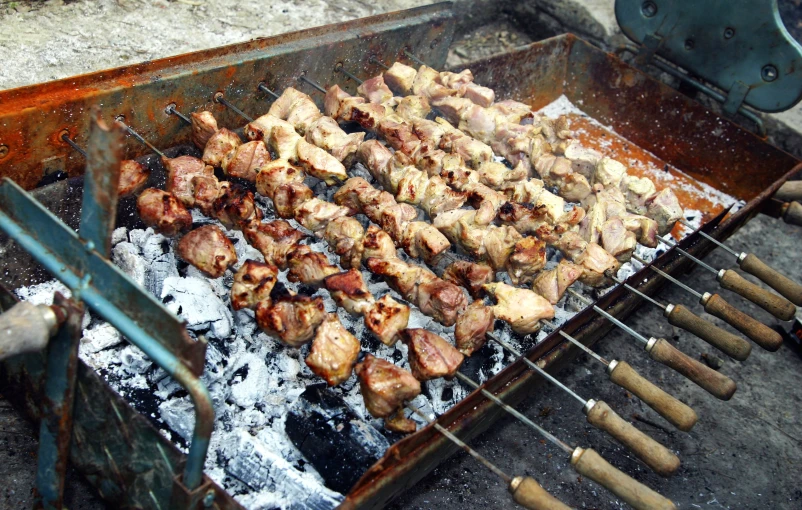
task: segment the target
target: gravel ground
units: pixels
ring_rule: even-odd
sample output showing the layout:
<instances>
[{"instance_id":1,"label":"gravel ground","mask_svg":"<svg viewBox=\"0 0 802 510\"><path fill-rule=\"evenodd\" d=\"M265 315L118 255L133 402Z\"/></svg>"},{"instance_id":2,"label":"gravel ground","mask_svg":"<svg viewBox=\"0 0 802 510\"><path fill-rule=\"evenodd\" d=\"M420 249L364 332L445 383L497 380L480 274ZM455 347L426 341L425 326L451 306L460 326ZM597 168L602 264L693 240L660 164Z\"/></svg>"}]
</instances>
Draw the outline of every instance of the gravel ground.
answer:
<instances>
[{"instance_id":1,"label":"gravel ground","mask_svg":"<svg viewBox=\"0 0 802 510\"><path fill-rule=\"evenodd\" d=\"M676 432L640 402L606 381L601 365L584 355L557 376L586 397L603 398L624 417L638 416L637 426L679 453L683 463L677 475L665 480L651 473L616 444L586 424L580 410L561 391L546 386L518 409L570 444L591 445L614 464L675 501L679 508L793 509L802 507L798 478L802 465L802 409L796 376L802 368L802 353L790 341L774 354L756 348L744 364L724 358L721 371L734 378L740 388L731 402L719 402L671 371L649 361L633 341L614 330L596 347L607 359L626 359L643 374L693 407L701 418L691 433ZM0 68L0 88L8 88L200 49L427 3L416 0L271 2L178 0L174 2L135 0L16 2L0 1L0 48L8 57ZM616 509L625 506L593 483L576 477L561 452L515 421L504 419L472 445L509 473L532 475L562 501L579 508ZM502 484L467 455L457 455L394 504L392 509L516 508ZM0 399L0 509L28 508L35 472L36 432ZM751 251L796 280L802 282L802 268L797 257L802 230L761 215L731 238L734 248ZM456 63L528 42L528 36L510 20L502 19L456 40L448 61ZM687 333L674 331L657 310L650 306L627 322L640 332L667 338L690 355L716 354ZM68 508L92 510L104 507L81 477L69 474L65 503ZM802 29L799 0L782 0L781 10L791 31L798 37ZM785 327L759 308L729 293L724 296L740 309L774 327ZM717 287L712 276L697 270L681 278L696 288L711 291ZM667 288L661 300L684 304L700 313L694 299L677 288ZM715 266L732 267L733 258L719 249L707 259Z\"/></svg>"}]
</instances>

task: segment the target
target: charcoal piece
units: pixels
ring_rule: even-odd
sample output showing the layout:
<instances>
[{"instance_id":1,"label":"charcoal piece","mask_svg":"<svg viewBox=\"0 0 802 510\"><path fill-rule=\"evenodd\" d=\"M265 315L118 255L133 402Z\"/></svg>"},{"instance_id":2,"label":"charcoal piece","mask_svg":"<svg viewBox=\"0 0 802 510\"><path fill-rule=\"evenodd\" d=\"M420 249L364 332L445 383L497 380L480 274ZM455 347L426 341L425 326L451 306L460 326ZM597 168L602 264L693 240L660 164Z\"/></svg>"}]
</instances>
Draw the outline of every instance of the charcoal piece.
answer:
<instances>
[{"instance_id":1,"label":"charcoal piece","mask_svg":"<svg viewBox=\"0 0 802 510\"><path fill-rule=\"evenodd\" d=\"M474 352L470 357L466 357L463 363L460 367L460 371L474 381L478 382L483 380L482 375L486 378L493 374L491 371L496 364L494 357L496 352L491 345L485 344L482 348ZM473 388L460 380L460 385L464 388L469 389L473 392Z\"/></svg>"},{"instance_id":2,"label":"charcoal piece","mask_svg":"<svg viewBox=\"0 0 802 510\"><path fill-rule=\"evenodd\" d=\"M329 390L325 384L315 384L307 387L290 409L286 419L285 430L293 444L299 449L324 479L327 487L342 493L347 492L366 471L372 465L381 457L389 446L388 440L374 428L359 417L340 396Z\"/></svg>"}]
</instances>

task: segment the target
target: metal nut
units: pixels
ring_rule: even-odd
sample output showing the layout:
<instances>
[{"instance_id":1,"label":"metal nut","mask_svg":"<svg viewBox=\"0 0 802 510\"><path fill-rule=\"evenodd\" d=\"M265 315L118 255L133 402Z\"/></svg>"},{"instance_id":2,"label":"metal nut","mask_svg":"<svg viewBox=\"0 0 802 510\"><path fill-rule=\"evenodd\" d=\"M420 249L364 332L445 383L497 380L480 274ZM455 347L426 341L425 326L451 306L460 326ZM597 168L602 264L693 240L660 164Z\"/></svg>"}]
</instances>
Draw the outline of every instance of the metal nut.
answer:
<instances>
[{"instance_id":1,"label":"metal nut","mask_svg":"<svg viewBox=\"0 0 802 510\"><path fill-rule=\"evenodd\" d=\"M2 159L6 157L9 153L9 149L8 146L4 145L0 145L0 159Z\"/></svg>"},{"instance_id":2,"label":"metal nut","mask_svg":"<svg viewBox=\"0 0 802 510\"><path fill-rule=\"evenodd\" d=\"M643 2L641 9L643 15L648 18L652 17L656 15L658 11L657 5L651 1Z\"/></svg>"},{"instance_id":3,"label":"metal nut","mask_svg":"<svg viewBox=\"0 0 802 510\"><path fill-rule=\"evenodd\" d=\"M685 41L685 43L684 48L689 51L693 50L695 46L695 41L692 39L690 38Z\"/></svg>"},{"instance_id":4,"label":"metal nut","mask_svg":"<svg viewBox=\"0 0 802 510\"><path fill-rule=\"evenodd\" d=\"M726 39L731 39L735 34L735 30L731 27L727 27L724 31L723 36Z\"/></svg>"},{"instance_id":5,"label":"metal nut","mask_svg":"<svg viewBox=\"0 0 802 510\"><path fill-rule=\"evenodd\" d=\"M764 66L761 71L761 76L763 80L767 82L771 82L777 79L779 73L777 69L774 65L769 64Z\"/></svg>"}]
</instances>

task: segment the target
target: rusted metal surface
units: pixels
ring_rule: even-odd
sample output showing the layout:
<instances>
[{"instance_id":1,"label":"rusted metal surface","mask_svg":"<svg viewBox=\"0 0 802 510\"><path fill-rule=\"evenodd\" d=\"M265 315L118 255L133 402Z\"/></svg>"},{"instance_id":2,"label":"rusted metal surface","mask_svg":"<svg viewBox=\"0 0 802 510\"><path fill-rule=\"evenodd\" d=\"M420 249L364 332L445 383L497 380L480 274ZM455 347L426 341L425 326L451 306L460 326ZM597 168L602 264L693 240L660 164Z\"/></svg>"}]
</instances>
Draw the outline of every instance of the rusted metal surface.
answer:
<instances>
[{"instance_id":1,"label":"rusted metal surface","mask_svg":"<svg viewBox=\"0 0 802 510\"><path fill-rule=\"evenodd\" d=\"M91 110L89 143L87 149L87 158L81 219L79 231L82 239L92 242L99 253L107 258L110 254L111 231L116 227L116 221L118 198L118 185L120 177L120 164L122 160L124 129L115 122L110 129L101 117L101 111L97 106Z\"/></svg>"},{"instance_id":2,"label":"rusted metal surface","mask_svg":"<svg viewBox=\"0 0 802 510\"><path fill-rule=\"evenodd\" d=\"M66 317L57 334L51 339L47 349L47 376L41 401L41 415L38 454L38 463L34 504L35 509L62 510L64 484L71 444L73 417L73 409L78 361L78 348L82 334L83 305L80 301L76 303L57 292L54 297L54 305L65 313Z\"/></svg>"},{"instance_id":3,"label":"rusted metal surface","mask_svg":"<svg viewBox=\"0 0 802 510\"><path fill-rule=\"evenodd\" d=\"M213 100L214 93L223 92L226 98L246 111L261 111L266 95L256 89L262 81L275 91L296 84L301 73L324 85L337 83L342 77L333 70L337 62L348 62L348 67L372 75L382 69L369 61L372 55L387 63L401 58L405 49L437 66L444 63L454 28L451 4L446 2L247 42L22 88L0 92L0 144L8 154L0 160L0 177L10 177L26 189L32 189L42 177L42 161L55 157L65 157L65 167L70 176L82 174L85 163L83 157L68 146L61 138L65 132L81 146L87 139L91 105L101 104L103 118L109 122L118 115L158 148L189 142L189 131L179 119L164 112L172 102L185 114L200 108L212 111L222 126L241 124L235 114ZM144 155L148 150L130 139L125 154L129 160Z\"/></svg>"}]
</instances>

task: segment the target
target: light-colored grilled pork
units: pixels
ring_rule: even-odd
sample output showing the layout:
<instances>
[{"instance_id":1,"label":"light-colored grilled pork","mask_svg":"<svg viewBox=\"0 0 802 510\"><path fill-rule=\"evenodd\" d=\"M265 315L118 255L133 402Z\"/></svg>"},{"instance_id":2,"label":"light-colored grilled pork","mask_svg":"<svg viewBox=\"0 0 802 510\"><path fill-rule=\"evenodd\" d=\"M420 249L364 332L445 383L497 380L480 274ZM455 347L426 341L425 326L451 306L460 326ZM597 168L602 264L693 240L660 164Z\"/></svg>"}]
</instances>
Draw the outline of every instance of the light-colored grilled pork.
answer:
<instances>
[{"instance_id":1,"label":"light-colored grilled pork","mask_svg":"<svg viewBox=\"0 0 802 510\"><path fill-rule=\"evenodd\" d=\"M338 267L330 263L324 253L312 251L308 246L301 245L290 252L287 261L290 269L287 276L288 280L292 282L300 282L308 285L317 287L323 285L325 278L340 271Z\"/></svg>"},{"instance_id":2,"label":"light-colored grilled pork","mask_svg":"<svg viewBox=\"0 0 802 510\"><path fill-rule=\"evenodd\" d=\"M233 245L220 228L214 225L206 225L193 230L184 236L178 243L178 254L185 261L191 264L207 275L212 278L218 278L222 276L228 267L237 261L237 256Z\"/></svg>"},{"instance_id":3,"label":"light-colored grilled pork","mask_svg":"<svg viewBox=\"0 0 802 510\"><path fill-rule=\"evenodd\" d=\"M192 184L192 179L196 176L213 176L215 170L199 159L189 156L182 156L175 158L162 158L162 162L165 167L167 175L166 190L172 194L187 207L194 207L194 190Z\"/></svg>"},{"instance_id":4,"label":"light-colored grilled pork","mask_svg":"<svg viewBox=\"0 0 802 510\"><path fill-rule=\"evenodd\" d=\"M530 290L513 287L504 283L498 282L487 284L483 287L485 291L496 299L497 304L492 307L495 317L509 323L513 330L518 334L525 335L538 331L540 319L550 319L554 317L554 308L545 298Z\"/></svg>"},{"instance_id":5,"label":"light-colored grilled pork","mask_svg":"<svg viewBox=\"0 0 802 510\"><path fill-rule=\"evenodd\" d=\"M147 182L150 172L145 166L133 160L122 160L120 167L120 173L118 187L118 196L123 197L136 194L144 188Z\"/></svg>"},{"instance_id":6,"label":"light-colored grilled pork","mask_svg":"<svg viewBox=\"0 0 802 510\"><path fill-rule=\"evenodd\" d=\"M408 401L413 399L420 394L421 389L420 382L408 371L380 358L367 354L364 360L356 365L355 370L360 381L360 388L367 408L371 415L378 418L388 417L394 413Z\"/></svg>"},{"instance_id":7,"label":"light-colored grilled pork","mask_svg":"<svg viewBox=\"0 0 802 510\"><path fill-rule=\"evenodd\" d=\"M265 144L261 141L250 141L239 146L235 149L227 153L223 158L220 165L224 173L229 176L241 178L251 182L255 182L258 171L263 165L271 160L270 154Z\"/></svg>"},{"instance_id":8,"label":"light-colored grilled pork","mask_svg":"<svg viewBox=\"0 0 802 510\"><path fill-rule=\"evenodd\" d=\"M223 187L220 195L214 202L212 208L215 217L228 228L243 229L253 222L259 221L263 216L262 211L256 206L253 193L249 190L237 184L232 184Z\"/></svg>"},{"instance_id":9,"label":"light-colored grilled pork","mask_svg":"<svg viewBox=\"0 0 802 510\"><path fill-rule=\"evenodd\" d=\"M562 297L566 289L576 281L582 274L582 268L563 258L555 268L540 273L535 279L533 283L533 290L537 293L545 298L553 305L558 303Z\"/></svg>"},{"instance_id":10,"label":"light-colored grilled pork","mask_svg":"<svg viewBox=\"0 0 802 510\"><path fill-rule=\"evenodd\" d=\"M451 380L464 360L464 355L440 336L424 329L416 328L414 329L406 329L400 332L401 339L408 348L408 358L412 374L419 380L423 381L443 377Z\"/></svg>"},{"instance_id":11,"label":"light-colored grilled pork","mask_svg":"<svg viewBox=\"0 0 802 510\"><path fill-rule=\"evenodd\" d=\"M457 349L465 356L470 356L476 351L480 349L487 341L487 333L493 331L495 318L492 308L479 301L474 301L468 307L465 313L458 318L455 328L455 341Z\"/></svg>"},{"instance_id":12,"label":"light-colored grilled pork","mask_svg":"<svg viewBox=\"0 0 802 510\"><path fill-rule=\"evenodd\" d=\"M417 72L414 68L397 62L395 62L390 68L383 73L384 81L391 89L400 94L405 96L411 94L413 85Z\"/></svg>"},{"instance_id":13,"label":"light-colored grilled pork","mask_svg":"<svg viewBox=\"0 0 802 510\"><path fill-rule=\"evenodd\" d=\"M258 303L255 313L257 324L267 334L292 347L299 347L313 338L317 329L326 317L325 307L321 297L311 297L299 295L281 297L272 301L264 300Z\"/></svg>"},{"instance_id":14,"label":"light-colored grilled pork","mask_svg":"<svg viewBox=\"0 0 802 510\"><path fill-rule=\"evenodd\" d=\"M205 147L202 159L205 163L214 167L220 167L224 159L227 154L241 145L241 140L237 134L225 128L221 128L209 138Z\"/></svg>"},{"instance_id":15,"label":"light-colored grilled pork","mask_svg":"<svg viewBox=\"0 0 802 510\"><path fill-rule=\"evenodd\" d=\"M272 265L250 259L245 261L238 271L235 273L234 280L230 293L231 305L234 310L239 310L245 308L253 308L261 301L269 299L270 294L277 280L278 268Z\"/></svg>"},{"instance_id":16,"label":"light-colored grilled pork","mask_svg":"<svg viewBox=\"0 0 802 510\"><path fill-rule=\"evenodd\" d=\"M364 251L363 240L365 233L364 229L358 220L347 216L345 217L336 218L328 223L323 233L323 237L329 244L331 250L340 257L340 265L347 269L360 267Z\"/></svg>"},{"instance_id":17,"label":"light-colored grilled pork","mask_svg":"<svg viewBox=\"0 0 802 510\"><path fill-rule=\"evenodd\" d=\"M257 192L262 195L274 200L278 188L285 184L296 183L303 184L305 176L303 170L284 159L277 159L266 163L260 168L255 180Z\"/></svg>"},{"instance_id":18,"label":"light-colored grilled pork","mask_svg":"<svg viewBox=\"0 0 802 510\"><path fill-rule=\"evenodd\" d=\"M284 271L288 266L288 256L304 236L302 232L292 227L288 222L281 220L253 223L244 230L245 237L252 246L261 252L267 262L276 266Z\"/></svg>"},{"instance_id":19,"label":"light-colored grilled pork","mask_svg":"<svg viewBox=\"0 0 802 510\"><path fill-rule=\"evenodd\" d=\"M366 98L370 103L384 103L393 98L393 94L389 87L385 83L383 76L381 74L364 81L358 86L357 91L359 95Z\"/></svg>"},{"instance_id":20,"label":"light-colored grilled pork","mask_svg":"<svg viewBox=\"0 0 802 510\"><path fill-rule=\"evenodd\" d=\"M190 189L193 199L193 206L197 208L207 216L215 217L214 205L216 201L220 196L231 184L227 181L221 182L213 175L197 175L193 176L190 182Z\"/></svg>"},{"instance_id":21,"label":"light-colored grilled pork","mask_svg":"<svg viewBox=\"0 0 802 510\"><path fill-rule=\"evenodd\" d=\"M397 341L399 332L407 327L410 313L410 308L392 298L389 294L386 294L372 303L364 312L364 321L366 326L380 341L386 345L391 346Z\"/></svg>"},{"instance_id":22,"label":"light-colored grilled pork","mask_svg":"<svg viewBox=\"0 0 802 510\"><path fill-rule=\"evenodd\" d=\"M443 279L467 289L470 295L475 299L479 299L482 295L482 285L492 282L495 277L495 272L489 265L473 263L468 261L458 260L449 265L445 270L443 274Z\"/></svg>"},{"instance_id":23,"label":"light-colored grilled pork","mask_svg":"<svg viewBox=\"0 0 802 510\"><path fill-rule=\"evenodd\" d=\"M141 193L137 200L137 209L140 217L146 225L167 236L174 236L189 229L192 224L192 218L190 213L176 197L172 194L156 188L148 188Z\"/></svg>"},{"instance_id":24,"label":"light-colored grilled pork","mask_svg":"<svg viewBox=\"0 0 802 510\"><path fill-rule=\"evenodd\" d=\"M335 313L329 313L318 327L309 353L306 358L305 362L312 372L321 377L332 387L345 381L350 377L353 367L356 362L361 347L359 340L344 327Z\"/></svg>"},{"instance_id":25,"label":"light-colored grilled pork","mask_svg":"<svg viewBox=\"0 0 802 510\"><path fill-rule=\"evenodd\" d=\"M362 274L358 269L351 269L347 271L335 273L325 278L324 284L331 296L339 306L343 307L348 313L356 315L362 315L373 305L374 299L363 279Z\"/></svg>"},{"instance_id":26,"label":"light-colored grilled pork","mask_svg":"<svg viewBox=\"0 0 802 510\"><path fill-rule=\"evenodd\" d=\"M218 125L216 120L212 113L208 111L203 111L199 112L193 112L190 114L192 134L191 138L196 147L204 151L208 141L218 130Z\"/></svg>"}]
</instances>

